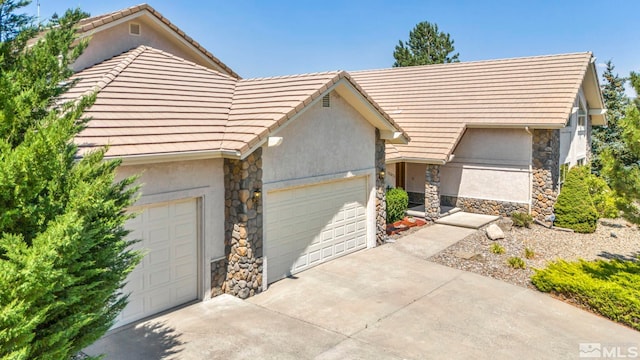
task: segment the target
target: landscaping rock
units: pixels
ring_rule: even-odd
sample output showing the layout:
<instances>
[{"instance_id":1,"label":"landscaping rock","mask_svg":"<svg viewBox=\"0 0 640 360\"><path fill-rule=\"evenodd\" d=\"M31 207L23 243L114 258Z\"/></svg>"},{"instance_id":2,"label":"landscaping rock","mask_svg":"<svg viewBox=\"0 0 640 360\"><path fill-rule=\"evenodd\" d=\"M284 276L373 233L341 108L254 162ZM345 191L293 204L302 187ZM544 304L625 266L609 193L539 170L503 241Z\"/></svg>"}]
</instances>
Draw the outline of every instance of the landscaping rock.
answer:
<instances>
[{"instance_id":1,"label":"landscaping rock","mask_svg":"<svg viewBox=\"0 0 640 360\"><path fill-rule=\"evenodd\" d=\"M501 218L497 223L497 225L501 228L503 232L507 232L512 230L513 224L513 220L510 218Z\"/></svg>"},{"instance_id":2,"label":"landscaping rock","mask_svg":"<svg viewBox=\"0 0 640 360\"><path fill-rule=\"evenodd\" d=\"M504 239L505 235L503 231L499 226L495 224L492 224L488 226L486 230L486 234L488 238L495 241L495 240Z\"/></svg>"}]
</instances>

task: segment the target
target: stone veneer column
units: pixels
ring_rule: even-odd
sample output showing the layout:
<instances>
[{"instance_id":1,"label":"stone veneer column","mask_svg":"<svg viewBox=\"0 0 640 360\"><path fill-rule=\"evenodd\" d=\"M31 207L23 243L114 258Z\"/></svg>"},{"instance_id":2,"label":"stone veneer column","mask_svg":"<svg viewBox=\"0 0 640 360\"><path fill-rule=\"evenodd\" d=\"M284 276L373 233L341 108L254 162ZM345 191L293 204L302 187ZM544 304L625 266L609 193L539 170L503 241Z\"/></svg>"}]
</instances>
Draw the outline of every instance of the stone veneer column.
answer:
<instances>
[{"instance_id":1,"label":"stone veneer column","mask_svg":"<svg viewBox=\"0 0 640 360\"><path fill-rule=\"evenodd\" d=\"M441 210L440 199L440 165L426 164L425 183L425 219L429 221L433 221L439 218Z\"/></svg>"},{"instance_id":2,"label":"stone veneer column","mask_svg":"<svg viewBox=\"0 0 640 360\"><path fill-rule=\"evenodd\" d=\"M531 215L535 218L542 220L553 213L553 207L556 201L558 193L559 167L560 137L560 130L538 129L533 131L532 152L532 178L532 204Z\"/></svg>"},{"instance_id":3,"label":"stone veneer column","mask_svg":"<svg viewBox=\"0 0 640 360\"><path fill-rule=\"evenodd\" d=\"M386 171L385 156L385 141L380 138L380 133L378 129L376 129L375 153L376 175L375 173L376 183L376 241L377 245L381 245L387 240L386 227L386 199L385 178L380 176L381 172Z\"/></svg>"},{"instance_id":4,"label":"stone veneer column","mask_svg":"<svg viewBox=\"0 0 640 360\"><path fill-rule=\"evenodd\" d=\"M262 149L258 148L244 160L224 159L225 197L225 235L226 277L220 291L244 299L260 292L262 288L263 252L262 230L263 226L261 197L254 197L255 191L262 191ZM216 292L213 288L212 295Z\"/></svg>"}]
</instances>

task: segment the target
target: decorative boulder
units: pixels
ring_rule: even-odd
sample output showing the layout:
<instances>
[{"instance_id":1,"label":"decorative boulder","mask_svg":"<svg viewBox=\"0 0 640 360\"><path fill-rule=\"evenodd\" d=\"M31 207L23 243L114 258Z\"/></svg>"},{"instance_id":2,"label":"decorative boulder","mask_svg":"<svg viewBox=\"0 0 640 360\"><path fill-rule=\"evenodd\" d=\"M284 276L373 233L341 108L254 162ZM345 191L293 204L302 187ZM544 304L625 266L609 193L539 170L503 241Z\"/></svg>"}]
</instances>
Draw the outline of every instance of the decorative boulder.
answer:
<instances>
[{"instance_id":1,"label":"decorative boulder","mask_svg":"<svg viewBox=\"0 0 640 360\"><path fill-rule=\"evenodd\" d=\"M504 239L505 235L501 228L496 224L492 224L486 228L486 233L488 238L495 241L495 240Z\"/></svg>"}]
</instances>

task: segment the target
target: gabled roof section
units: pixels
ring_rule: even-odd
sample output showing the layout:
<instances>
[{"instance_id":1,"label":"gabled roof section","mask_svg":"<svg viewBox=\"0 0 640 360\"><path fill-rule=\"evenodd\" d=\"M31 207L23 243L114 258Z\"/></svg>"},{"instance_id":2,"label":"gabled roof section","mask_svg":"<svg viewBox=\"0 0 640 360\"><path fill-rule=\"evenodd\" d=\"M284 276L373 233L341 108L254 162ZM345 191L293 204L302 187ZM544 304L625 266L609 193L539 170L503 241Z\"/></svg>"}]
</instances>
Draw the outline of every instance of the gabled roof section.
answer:
<instances>
[{"instance_id":1,"label":"gabled roof section","mask_svg":"<svg viewBox=\"0 0 640 360\"><path fill-rule=\"evenodd\" d=\"M240 78L240 76L201 45L148 4L144 3L124 9L105 14L87 18L80 21L78 25L81 36L88 36L104 28L111 26L120 22L133 19L146 14L151 16L174 32L175 35L191 46L218 67L220 71L224 72L235 78Z\"/></svg>"},{"instance_id":2,"label":"gabled roof section","mask_svg":"<svg viewBox=\"0 0 640 360\"><path fill-rule=\"evenodd\" d=\"M366 119L392 142L408 143L408 135L343 71L270 78L240 80L147 46L141 46L79 72L71 79L78 82L61 100L69 101L94 92L98 93L95 103L86 113L90 120L86 128L74 139L82 152L109 144L108 157L119 157L139 162L149 162L160 157L204 158L215 157L244 158L263 143L282 126L297 117L329 91L336 91Z\"/></svg>"},{"instance_id":3,"label":"gabled roof section","mask_svg":"<svg viewBox=\"0 0 640 360\"><path fill-rule=\"evenodd\" d=\"M406 130L413 140L407 145L387 145L387 159L393 161L407 160L432 163L446 163L466 127L507 127L560 128L564 126L568 118L579 90L591 72L595 75L591 52L569 54L445 64L351 72L353 77L372 98ZM584 86L590 109L604 109L598 86Z\"/></svg>"},{"instance_id":4,"label":"gabled roof section","mask_svg":"<svg viewBox=\"0 0 640 360\"><path fill-rule=\"evenodd\" d=\"M404 143L408 142L408 136L351 78L349 74L343 71L328 72L277 77L240 80L235 89L223 146L237 148L244 153L263 142L280 127L300 114L303 110L329 92L335 90L368 120L382 132L392 133L396 136L388 136L389 140ZM368 110L363 104L370 105Z\"/></svg>"},{"instance_id":5,"label":"gabled roof section","mask_svg":"<svg viewBox=\"0 0 640 360\"><path fill-rule=\"evenodd\" d=\"M87 127L74 139L81 152L109 144L108 157L119 157L205 151L220 148L231 102L236 79L155 49L143 45L126 53L77 73L74 77L79 83L65 95L66 99L73 99L96 90L98 95L94 105L84 114L91 119Z\"/></svg>"}]
</instances>

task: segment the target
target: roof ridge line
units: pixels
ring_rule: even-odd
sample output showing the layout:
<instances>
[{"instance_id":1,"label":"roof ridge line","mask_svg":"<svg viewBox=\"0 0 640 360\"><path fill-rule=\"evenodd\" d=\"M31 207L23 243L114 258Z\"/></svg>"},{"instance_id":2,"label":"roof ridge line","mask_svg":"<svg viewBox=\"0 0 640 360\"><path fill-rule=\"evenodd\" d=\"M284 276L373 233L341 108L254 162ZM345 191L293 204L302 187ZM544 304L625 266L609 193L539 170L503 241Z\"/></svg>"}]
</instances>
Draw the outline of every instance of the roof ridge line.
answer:
<instances>
[{"instance_id":1,"label":"roof ridge line","mask_svg":"<svg viewBox=\"0 0 640 360\"><path fill-rule=\"evenodd\" d=\"M149 48L145 45L141 45L132 50L129 50L130 54L126 56L119 62L108 72L99 79L96 83L91 89L86 91L84 95L88 95L90 93L98 92L104 89L120 75L131 63L145 51Z\"/></svg>"},{"instance_id":2,"label":"roof ridge line","mask_svg":"<svg viewBox=\"0 0 640 360\"><path fill-rule=\"evenodd\" d=\"M497 62L502 62L519 60L536 59L559 57L565 57L579 55L593 55L592 51L585 51L581 52L577 52L554 54L523 56L511 57L494 59L490 59L466 61L448 63L444 63L421 65L398 67L377 68L373 69L355 70L349 72L356 73L379 72L382 71L397 71L401 69L422 68L440 67L449 66L458 66L466 64L492 63Z\"/></svg>"},{"instance_id":3,"label":"roof ridge line","mask_svg":"<svg viewBox=\"0 0 640 360\"><path fill-rule=\"evenodd\" d=\"M152 51L157 52L161 54L182 62L186 64L191 65L198 68L214 74L219 75L235 82L239 81L239 79L234 77L196 63L194 62L180 57L163 50L152 47L151 46L143 45L148 49Z\"/></svg>"},{"instance_id":4,"label":"roof ridge line","mask_svg":"<svg viewBox=\"0 0 640 360\"><path fill-rule=\"evenodd\" d=\"M311 76L323 75L336 74L340 74L341 72L345 72L345 70L330 70L332 71L315 72L309 73L293 74L276 76L260 77L241 79L239 81L247 82L254 81L259 81L279 79L288 79L300 77Z\"/></svg>"}]
</instances>

